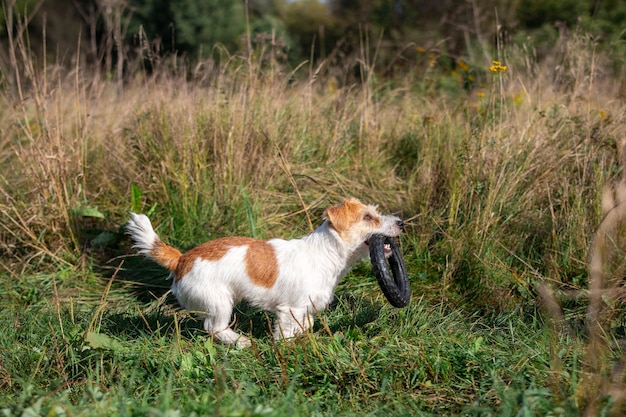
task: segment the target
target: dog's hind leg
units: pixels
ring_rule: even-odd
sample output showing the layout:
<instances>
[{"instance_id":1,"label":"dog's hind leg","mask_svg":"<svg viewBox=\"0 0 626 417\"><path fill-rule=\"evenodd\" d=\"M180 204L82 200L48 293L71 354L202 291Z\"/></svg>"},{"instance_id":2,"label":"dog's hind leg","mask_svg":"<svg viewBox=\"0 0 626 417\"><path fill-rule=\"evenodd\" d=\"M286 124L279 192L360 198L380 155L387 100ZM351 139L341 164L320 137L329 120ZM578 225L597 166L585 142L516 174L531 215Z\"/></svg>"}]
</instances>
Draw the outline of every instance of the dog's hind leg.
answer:
<instances>
[{"instance_id":1,"label":"dog's hind leg","mask_svg":"<svg viewBox=\"0 0 626 417\"><path fill-rule=\"evenodd\" d=\"M240 348L244 348L252 346L249 338L241 334L234 331L230 328L230 320L232 309L224 309L224 308L219 311L212 310L211 313L206 313L204 321L204 327L207 332L213 335L216 339L225 344L235 345Z\"/></svg>"}]
</instances>

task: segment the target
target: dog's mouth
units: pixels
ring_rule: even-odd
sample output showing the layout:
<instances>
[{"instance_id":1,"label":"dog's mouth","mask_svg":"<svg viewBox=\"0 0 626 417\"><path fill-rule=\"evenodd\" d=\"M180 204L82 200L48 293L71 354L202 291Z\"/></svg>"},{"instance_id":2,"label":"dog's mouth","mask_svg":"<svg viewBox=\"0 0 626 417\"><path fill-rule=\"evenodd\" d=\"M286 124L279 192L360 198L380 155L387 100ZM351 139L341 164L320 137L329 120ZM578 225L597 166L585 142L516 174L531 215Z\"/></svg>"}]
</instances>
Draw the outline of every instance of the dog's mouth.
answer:
<instances>
[{"instance_id":1,"label":"dog's mouth","mask_svg":"<svg viewBox=\"0 0 626 417\"><path fill-rule=\"evenodd\" d=\"M383 252L386 258L390 256L392 252L391 247L391 245L387 243L384 243L383 248ZM364 241L365 245L369 246L369 240Z\"/></svg>"}]
</instances>

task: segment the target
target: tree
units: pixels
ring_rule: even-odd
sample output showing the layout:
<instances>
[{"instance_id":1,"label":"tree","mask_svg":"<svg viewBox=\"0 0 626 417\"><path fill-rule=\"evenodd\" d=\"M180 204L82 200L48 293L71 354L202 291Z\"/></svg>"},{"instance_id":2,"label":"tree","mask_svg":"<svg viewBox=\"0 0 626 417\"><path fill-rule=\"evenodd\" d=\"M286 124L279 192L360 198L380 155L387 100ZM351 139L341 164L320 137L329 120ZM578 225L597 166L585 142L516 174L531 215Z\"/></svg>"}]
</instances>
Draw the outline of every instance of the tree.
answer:
<instances>
[{"instance_id":1,"label":"tree","mask_svg":"<svg viewBox=\"0 0 626 417\"><path fill-rule=\"evenodd\" d=\"M149 39L160 39L164 49L173 52L190 54L194 56L207 55L213 49L215 45L220 44L231 50L240 46L241 36L245 34L246 26L243 3L239 1L207 0L131 0L131 4L135 11L130 33L138 34L141 27Z\"/></svg>"}]
</instances>

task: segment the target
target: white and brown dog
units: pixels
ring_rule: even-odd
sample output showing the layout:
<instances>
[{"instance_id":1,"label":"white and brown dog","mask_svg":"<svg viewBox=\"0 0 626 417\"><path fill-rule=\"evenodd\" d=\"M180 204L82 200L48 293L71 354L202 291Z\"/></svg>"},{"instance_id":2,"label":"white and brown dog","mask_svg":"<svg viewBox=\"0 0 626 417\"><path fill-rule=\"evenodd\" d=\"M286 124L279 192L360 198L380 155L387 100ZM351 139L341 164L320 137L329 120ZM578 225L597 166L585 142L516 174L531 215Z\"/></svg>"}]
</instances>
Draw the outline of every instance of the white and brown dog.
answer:
<instances>
[{"instance_id":1,"label":"white and brown dog","mask_svg":"<svg viewBox=\"0 0 626 417\"><path fill-rule=\"evenodd\" d=\"M270 239L266 241L245 237L228 237L206 242L182 254L176 249L163 243L154 231L150 221L146 215L132 213L127 229L140 252L171 271L172 291L184 308L204 313L204 328L222 342L243 347L251 346L251 340L230 328L233 307L243 299L252 305L277 313L274 336L289 338L313 325L315 311L326 308L332 300L335 287L355 262L369 255L368 239L373 233L396 237L403 231L403 222L396 216L381 216L375 206L365 205L353 198L325 210L324 223L311 234L295 240Z\"/></svg>"}]
</instances>

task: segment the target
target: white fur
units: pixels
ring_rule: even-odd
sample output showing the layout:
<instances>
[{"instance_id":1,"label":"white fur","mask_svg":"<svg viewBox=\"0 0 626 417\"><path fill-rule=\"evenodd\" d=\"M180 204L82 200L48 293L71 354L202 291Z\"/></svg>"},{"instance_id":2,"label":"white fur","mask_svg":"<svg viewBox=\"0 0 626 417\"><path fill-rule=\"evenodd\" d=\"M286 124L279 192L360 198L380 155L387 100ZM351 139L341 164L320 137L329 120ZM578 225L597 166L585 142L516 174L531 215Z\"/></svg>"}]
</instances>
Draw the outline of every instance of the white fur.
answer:
<instances>
[{"instance_id":1,"label":"white fur","mask_svg":"<svg viewBox=\"0 0 626 417\"><path fill-rule=\"evenodd\" d=\"M147 215L131 213L131 220L126 224L127 231L132 237L135 242L134 248L138 248L140 254L148 255L158 238L157 234L154 231L150 221Z\"/></svg>"},{"instance_id":2,"label":"white fur","mask_svg":"<svg viewBox=\"0 0 626 417\"><path fill-rule=\"evenodd\" d=\"M174 279L172 291L182 306L190 310L205 312L204 328L221 341L242 347L250 346L251 340L230 328L233 307L243 299L252 305L277 313L274 336L287 338L304 331L313 324L315 312L327 307L332 300L335 287L353 264L369 254L367 239L375 233L398 237L404 224L396 216L380 216L374 206L366 206L355 200L351 200L351 210L357 209L370 217L359 219L344 230L338 230L333 224L333 215L327 210L327 219L312 234L293 240L272 239L266 242L273 248L278 266L278 273L272 286L256 285L247 273L245 259L248 245L230 246L224 255L217 260L208 260L199 255L183 277L175 277L177 270L173 270ZM132 213L127 229L140 252L148 256L154 256L155 243L162 245L146 216ZM342 206L338 205L335 213L341 214Z\"/></svg>"}]
</instances>

